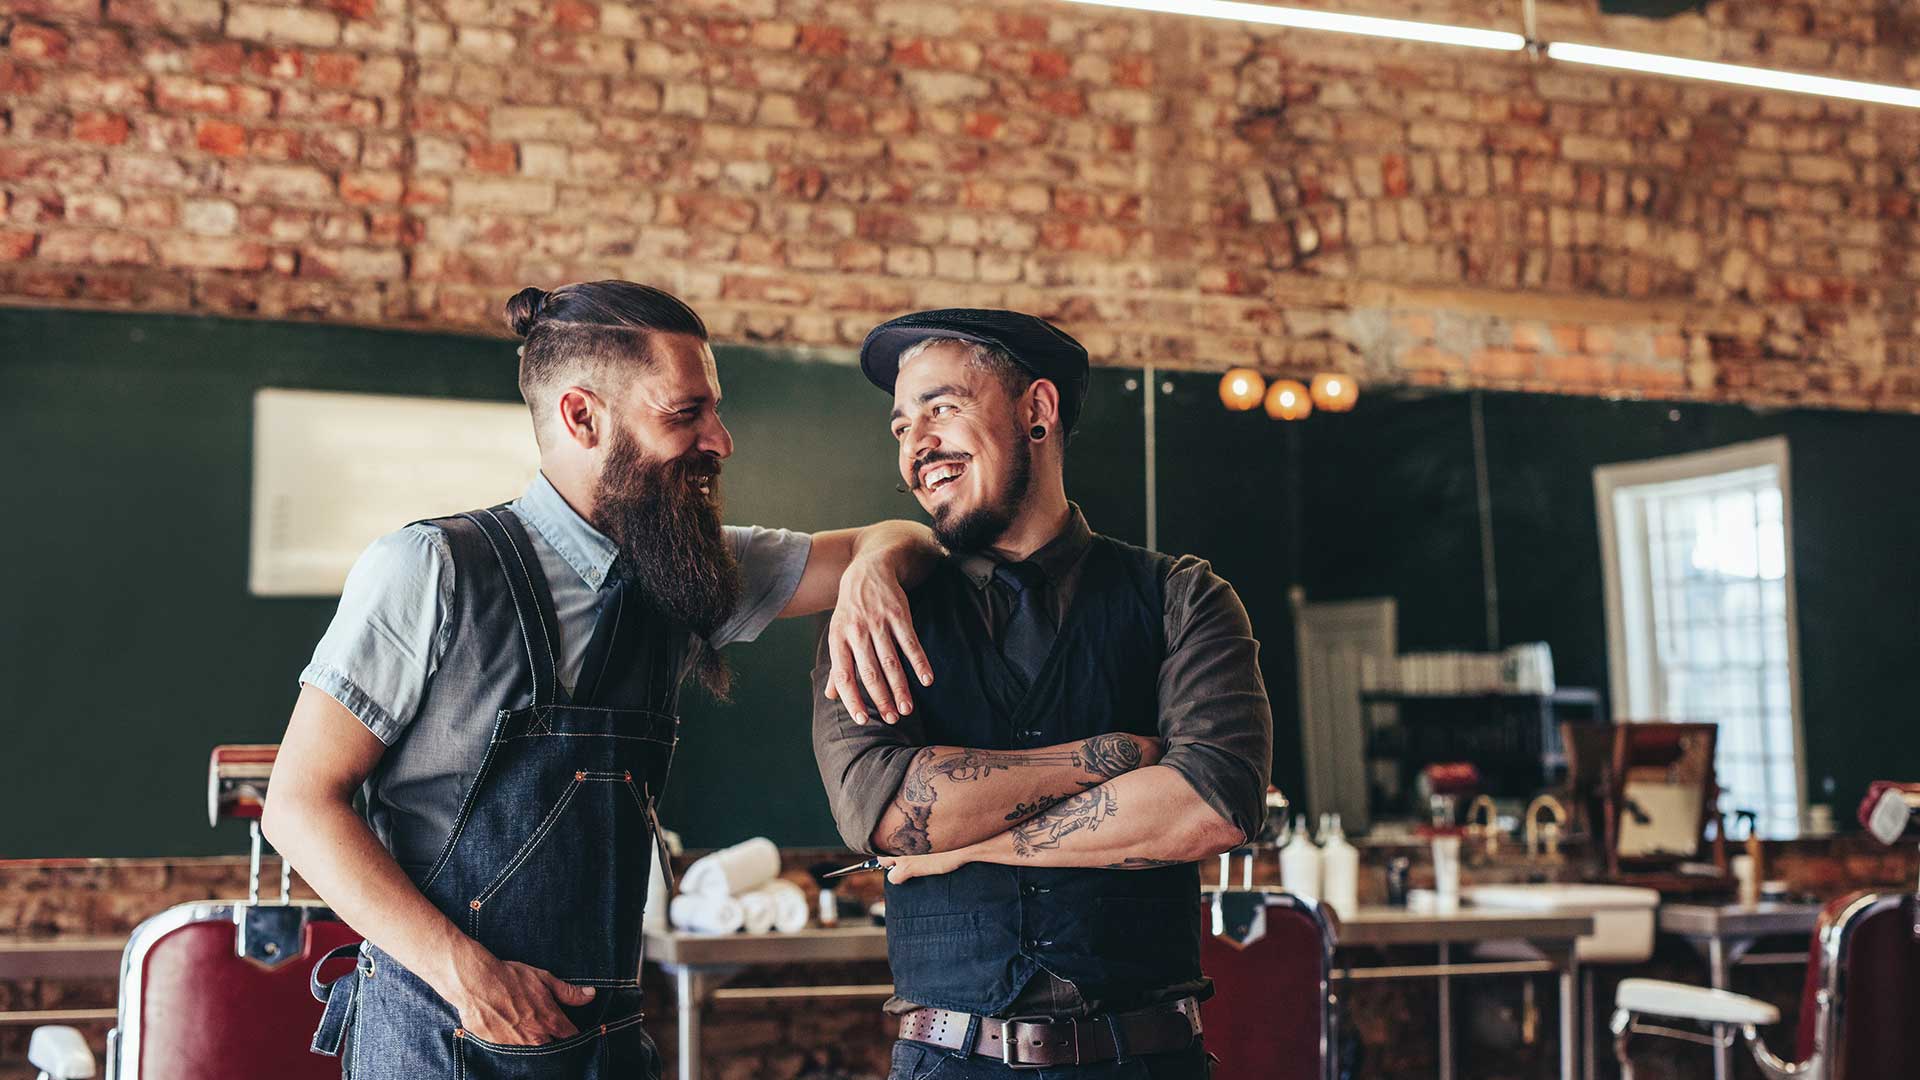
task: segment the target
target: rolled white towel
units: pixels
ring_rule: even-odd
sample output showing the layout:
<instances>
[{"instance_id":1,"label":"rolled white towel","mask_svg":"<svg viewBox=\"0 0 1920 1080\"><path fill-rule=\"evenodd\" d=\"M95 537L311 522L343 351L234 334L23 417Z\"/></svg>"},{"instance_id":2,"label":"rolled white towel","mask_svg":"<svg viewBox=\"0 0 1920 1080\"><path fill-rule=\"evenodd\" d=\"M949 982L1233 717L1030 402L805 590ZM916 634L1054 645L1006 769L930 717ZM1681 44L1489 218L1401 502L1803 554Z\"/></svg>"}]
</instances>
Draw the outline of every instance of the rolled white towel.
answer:
<instances>
[{"instance_id":1,"label":"rolled white towel","mask_svg":"<svg viewBox=\"0 0 1920 1080\"><path fill-rule=\"evenodd\" d=\"M797 884L781 879L776 879L738 898L746 911L746 928L748 932L761 933L771 930L783 933L793 933L807 928L810 915L805 893Z\"/></svg>"},{"instance_id":2,"label":"rolled white towel","mask_svg":"<svg viewBox=\"0 0 1920 1080\"><path fill-rule=\"evenodd\" d=\"M683 894L710 896L740 896L776 878L780 871L780 855L777 847L767 838L755 838L710 854L694 862L682 877L680 887Z\"/></svg>"},{"instance_id":3,"label":"rolled white towel","mask_svg":"<svg viewBox=\"0 0 1920 1080\"><path fill-rule=\"evenodd\" d=\"M744 931L753 934L764 934L774 930L776 911L776 906L772 893L763 888L750 891L737 898L744 913Z\"/></svg>"},{"instance_id":4,"label":"rolled white towel","mask_svg":"<svg viewBox=\"0 0 1920 1080\"><path fill-rule=\"evenodd\" d=\"M772 895L775 905L774 929L782 933L793 933L806 929L810 919L809 904L805 892L798 884L782 879L776 879L761 890Z\"/></svg>"},{"instance_id":5,"label":"rolled white towel","mask_svg":"<svg viewBox=\"0 0 1920 1080\"><path fill-rule=\"evenodd\" d=\"M691 896L683 894L673 898L670 904L670 920L677 929L690 932L724 934L738 932L745 923L745 914L742 904L732 897Z\"/></svg>"}]
</instances>

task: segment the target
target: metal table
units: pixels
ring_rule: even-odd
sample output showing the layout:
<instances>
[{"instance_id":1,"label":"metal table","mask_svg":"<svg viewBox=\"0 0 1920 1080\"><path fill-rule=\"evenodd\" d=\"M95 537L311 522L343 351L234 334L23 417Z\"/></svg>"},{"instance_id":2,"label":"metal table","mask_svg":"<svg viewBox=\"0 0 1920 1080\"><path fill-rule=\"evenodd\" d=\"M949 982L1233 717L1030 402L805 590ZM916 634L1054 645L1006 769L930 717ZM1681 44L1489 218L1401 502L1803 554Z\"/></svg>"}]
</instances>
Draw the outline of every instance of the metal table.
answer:
<instances>
[{"instance_id":1,"label":"metal table","mask_svg":"<svg viewBox=\"0 0 1920 1080\"><path fill-rule=\"evenodd\" d=\"M1807 937L1812 932L1821 909L1821 904L1764 902L1756 905L1665 904L1658 910L1658 929L1685 939L1707 962L1711 987L1730 991L1732 967L1741 965L1805 964L1809 955L1805 946L1793 952L1753 953L1752 948L1763 938L1788 935ZM1732 1045L1723 1043L1713 1047L1715 1080L1729 1080L1732 1076Z\"/></svg>"},{"instance_id":2,"label":"metal table","mask_svg":"<svg viewBox=\"0 0 1920 1080\"><path fill-rule=\"evenodd\" d=\"M0 935L0 979L64 978L71 979L117 978L127 940L124 936L116 937L77 935ZM115 1009L89 1009L0 1010L0 1024L43 1024L72 1023L116 1019Z\"/></svg>"},{"instance_id":3,"label":"metal table","mask_svg":"<svg viewBox=\"0 0 1920 1080\"><path fill-rule=\"evenodd\" d=\"M1473 906L1445 914L1384 907L1363 907L1334 926L1336 950L1367 946L1415 945L1436 947L1436 964L1362 967L1336 962L1336 977L1352 980L1435 978L1438 990L1439 1080L1454 1080L1451 981L1454 976L1556 973L1560 996L1560 1078L1574 1080L1579 1040L1575 1006L1578 967L1574 940L1593 931L1593 921L1590 915L1561 915ZM1542 955L1541 960L1452 962L1452 946L1504 940L1522 940Z\"/></svg>"},{"instance_id":4,"label":"metal table","mask_svg":"<svg viewBox=\"0 0 1920 1080\"><path fill-rule=\"evenodd\" d=\"M673 931L649 931L645 938L645 960L658 964L674 978L678 1037L678 1080L699 1080L701 1073L700 1045L702 1008L709 1002L746 1000L835 999L883 998L892 994L892 984L812 985L770 987L727 987L722 985L749 965L886 961L887 955L885 929L875 925L809 929L794 933L706 935Z\"/></svg>"}]
</instances>

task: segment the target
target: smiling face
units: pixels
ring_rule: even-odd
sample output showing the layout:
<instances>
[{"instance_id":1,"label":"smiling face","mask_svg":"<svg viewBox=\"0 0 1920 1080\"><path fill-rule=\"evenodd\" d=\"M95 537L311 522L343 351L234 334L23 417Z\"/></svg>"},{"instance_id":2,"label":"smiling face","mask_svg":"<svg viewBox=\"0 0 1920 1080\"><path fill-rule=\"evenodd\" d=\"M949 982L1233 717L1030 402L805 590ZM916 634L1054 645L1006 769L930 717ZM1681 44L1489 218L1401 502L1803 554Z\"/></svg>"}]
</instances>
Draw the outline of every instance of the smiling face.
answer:
<instances>
[{"instance_id":1,"label":"smiling face","mask_svg":"<svg viewBox=\"0 0 1920 1080\"><path fill-rule=\"evenodd\" d=\"M1033 450L1020 409L1028 393L1013 394L1006 380L973 355L972 347L962 342L943 341L907 353L896 378L892 430L899 446L898 462L904 482L931 517L937 538L952 550L981 550L998 540L1018 514L1031 482Z\"/></svg>"},{"instance_id":2,"label":"smiling face","mask_svg":"<svg viewBox=\"0 0 1920 1080\"><path fill-rule=\"evenodd\" d=\"M591 521L619 548L621 571L642 585L651 600L672 617L704 635L722 623L737 603L740 587L738 565L721 527L720 462L732 453L732 439L717 415L720 393L712 352L703 341L688 335L657 335L650 345L650 362L632 365L627 385L608 387L610 435L598 448L600 463ZM702 678L724 680L724 668L702 668Z\"/></svg>"}]
</instances>

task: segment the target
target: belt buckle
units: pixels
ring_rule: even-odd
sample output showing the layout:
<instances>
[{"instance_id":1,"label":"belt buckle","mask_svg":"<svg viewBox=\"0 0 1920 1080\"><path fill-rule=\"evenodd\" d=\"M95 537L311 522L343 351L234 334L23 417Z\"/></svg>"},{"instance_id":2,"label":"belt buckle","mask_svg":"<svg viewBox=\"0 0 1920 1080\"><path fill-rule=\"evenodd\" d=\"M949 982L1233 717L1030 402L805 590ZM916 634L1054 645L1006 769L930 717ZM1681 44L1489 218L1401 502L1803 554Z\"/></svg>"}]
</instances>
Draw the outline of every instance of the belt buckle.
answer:
<instances>
[{"instance_id":1,"label":"belt buckle","mask_svg":"<svg viewBox=\"0 0 1920 1080\"><path fill-rule=\"evenodd\" d=\"M1068 1023L1072 1034L1075 1067L1080 1064L1080 1049L1078 1035L1078 1022L1070 1019L1063 1021L1044 1014L1027 1015L1010 1017L1003 1021L1002 1036L1002 1064L1007 1068L1018 1071L1031 1071L1052 1067L1049 1062L1027 1063L1014 1060L1014 1050L1016 1043L1014 1028L1019 1024L1043 1024L1050 1027L1061 1022Z\"/></svg>"}]
</instances>

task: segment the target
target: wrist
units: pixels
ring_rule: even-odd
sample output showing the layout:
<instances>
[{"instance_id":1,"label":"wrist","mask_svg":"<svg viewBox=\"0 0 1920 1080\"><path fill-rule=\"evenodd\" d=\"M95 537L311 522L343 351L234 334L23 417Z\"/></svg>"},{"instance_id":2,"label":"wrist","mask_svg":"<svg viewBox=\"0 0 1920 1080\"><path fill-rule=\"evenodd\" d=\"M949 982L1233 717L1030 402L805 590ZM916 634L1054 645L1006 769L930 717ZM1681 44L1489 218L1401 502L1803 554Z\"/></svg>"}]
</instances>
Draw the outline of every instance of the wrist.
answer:
<instances>
[{"instance_id":1,"label":"wrist","mask_svg":"<svg viewBox=\"0 0 1920 1080\"><path fill-rule=\"evenodd\" d=\"M441 997L457 1007L468 998L474 988L488 981L490 971L498 962L494 956L471 938L456 932L454 940L435 950L437 958L436 970L431 977L422 976Z\"/></svg>"}]
</instances>

